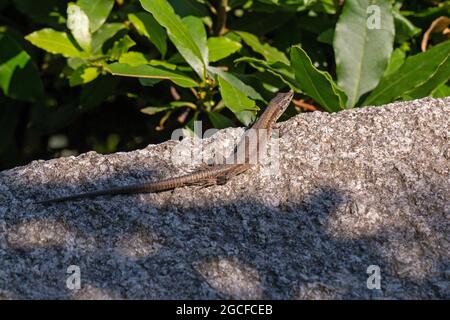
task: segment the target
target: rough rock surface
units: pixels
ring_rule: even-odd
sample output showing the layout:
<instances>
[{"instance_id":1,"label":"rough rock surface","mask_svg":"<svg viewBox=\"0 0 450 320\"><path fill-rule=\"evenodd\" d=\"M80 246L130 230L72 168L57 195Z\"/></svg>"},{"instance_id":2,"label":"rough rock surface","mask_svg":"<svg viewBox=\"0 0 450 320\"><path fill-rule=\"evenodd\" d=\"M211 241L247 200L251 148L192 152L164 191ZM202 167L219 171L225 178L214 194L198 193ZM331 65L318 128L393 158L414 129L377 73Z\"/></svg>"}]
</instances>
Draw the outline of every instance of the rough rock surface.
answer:
<instances>
[{"instance_id":1,"label":"rough rock surface","mask_svg":"<svg viewBox=\"0 0 450 320\"><path fill-rule=\"evenodd\" d=\"M191 148L192 140L151 145L142 150L104 156L91 152L75 157L41 161L0 173L0 298L126 299L130 298L171 299L271 298L275 299L366 298L373 299L450 298L449 221L450 99L426 99L331 114L317 112L299 115L278 125L282 137L272 143L279 146L279 167L260 166L220 186L181 188L164 193L94 198L43 206L33 202L46 198L115 185L122 185L176 175L194 167L171 162L171 150L182 145ZM207 157L214 148L239 136L244 129L227 129L204 140L204 152ZM66 281L72 275L66 271L70 265L79 266L81 274L81 287L78 291L67 288ZM367 272L370 265L379 266L381 289L368 289L367 282L377 285ZM195 154L199 154L199 146L192 145Z\"/></svg>"}]
</instances>

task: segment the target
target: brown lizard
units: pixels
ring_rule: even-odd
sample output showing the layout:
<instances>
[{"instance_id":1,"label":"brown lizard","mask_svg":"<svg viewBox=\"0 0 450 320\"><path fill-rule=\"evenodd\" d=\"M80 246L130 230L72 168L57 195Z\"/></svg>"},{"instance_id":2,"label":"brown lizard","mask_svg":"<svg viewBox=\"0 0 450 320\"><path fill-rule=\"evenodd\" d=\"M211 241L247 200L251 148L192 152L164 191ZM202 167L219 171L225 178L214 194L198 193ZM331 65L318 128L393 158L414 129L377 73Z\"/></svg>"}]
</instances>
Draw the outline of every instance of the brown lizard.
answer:
<instances>
[{"instance_id":1,"label":"brown lizard","mask_svg":"<svg viewBox=\"0 0 450 320\"><path fill-rule=\"evenodd\" d=\"M231 160L233 164L223 164L210 166L207 168L188 174L177 177L165 179L159 181L101 190L77 194L40 201L38 204L43 204L106 195L130 194L159 192L173 189L184 186L197 185L209 186L215 184L222 184L232 177L237 175L249 169L252 164L248 156L258 152L259 142L252 144L248 142L249 134L253 129L253 134L259 130L264 129L266 136L269 136L271 129L281 115L286 109L293 97L292 90L286 93L279 93L271 100L266 109L260 117L246 133L238 144L236 150L240 151L243 146L245 154L243 163L235 163L234 159L236 155L233 153L228 160Z\"/></svg>"}]
</instances>

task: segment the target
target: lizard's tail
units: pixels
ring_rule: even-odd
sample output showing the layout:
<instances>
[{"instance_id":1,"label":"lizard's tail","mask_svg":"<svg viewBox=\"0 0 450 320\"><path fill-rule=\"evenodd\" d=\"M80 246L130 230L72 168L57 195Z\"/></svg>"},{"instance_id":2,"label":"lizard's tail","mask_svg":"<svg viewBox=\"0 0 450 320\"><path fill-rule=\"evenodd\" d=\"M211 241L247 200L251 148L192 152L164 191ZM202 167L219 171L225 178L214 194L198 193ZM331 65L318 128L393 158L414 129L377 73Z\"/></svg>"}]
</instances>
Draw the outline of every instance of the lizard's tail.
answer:
<instances>
[{"instance_id":1,"label":"lizard's tail","mask_svg":"<svg viewBox=\"0 0 450 320\"><path fill-rule=\"evenodd\" d=\"M140 185L134 185L132 186L120 187L111 189L103 190L98 190L66 196L54 198L49 199L35 202L35 204L47 204L66 201L75 200L94 197L98 196L113 195L134 193L138 190L142 192L143 191Z\"/></svg>"}]
</instances>

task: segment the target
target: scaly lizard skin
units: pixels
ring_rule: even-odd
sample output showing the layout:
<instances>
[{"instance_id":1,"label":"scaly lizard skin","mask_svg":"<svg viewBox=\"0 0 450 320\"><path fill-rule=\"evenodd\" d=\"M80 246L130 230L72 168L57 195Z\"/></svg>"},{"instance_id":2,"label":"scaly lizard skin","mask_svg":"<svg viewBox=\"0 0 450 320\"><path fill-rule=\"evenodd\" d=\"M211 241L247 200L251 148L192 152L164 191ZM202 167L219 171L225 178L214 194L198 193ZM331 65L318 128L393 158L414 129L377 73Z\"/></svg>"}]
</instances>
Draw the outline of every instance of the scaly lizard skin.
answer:
<instances>
[{"instance_id":1,"label":"scaly lizard skin","mask_svg":"<svg viewBox=\"0 0 450 320\"><path fill-rule=\"evenodd\" d=\"M223 164L211 166L205 169L178 177L170 178L154 182L133 185L83 193L40 201L38 204L44 204L105 195L131 194L142 193L149 193L169 190L184 186L195 185L200 185L207 186L215 184L222 184L232 177L237 175L249 169L252 165L250 159L250 155L255 154L265 141L260 141L251 145L248 141L249 134L252 130L257 131L261 129L265 129L266 137L270 135L271 129L281 115L286 109L293 97L292 90L286 93L280 93L272 99L264 112L260 117L246 133L237 146L238 152L243 147L246 152L243 163L237 163L234 161L235 153L229 156L228 161L233 161L232 164Z\"/></svg>"}]
</instances>

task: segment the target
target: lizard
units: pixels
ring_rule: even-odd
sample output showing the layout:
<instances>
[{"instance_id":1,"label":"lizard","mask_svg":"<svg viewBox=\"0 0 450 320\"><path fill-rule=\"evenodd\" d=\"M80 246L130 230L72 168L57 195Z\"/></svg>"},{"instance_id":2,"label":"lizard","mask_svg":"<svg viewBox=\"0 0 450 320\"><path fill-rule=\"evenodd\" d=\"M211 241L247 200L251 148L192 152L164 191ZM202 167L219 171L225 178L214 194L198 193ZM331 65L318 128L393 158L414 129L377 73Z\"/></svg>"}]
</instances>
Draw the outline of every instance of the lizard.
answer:
<instances>
[{"instance_id":1,"label":"lizard","mask_svg":"<svg viewBox=\"0 0 450 320\"><path fill-rule=\"evenodd\" d=\"M279 93L271 100L262 114L246 132L239 142L235 150L238 150L232 153L225 164L212 165L204 169L176 177L164 179L159 181L131 185L76 194L39 201L37 204L48 204L58 202L108 195L150 193L165 191L185 186L199 185L206 186L217 184L223 184L231 178L244 172L251 168L252 164L250 160L250 155L255 154L258 150L260 141L252 145L248 142L249 136L249 132L257 133L262 128L269 137L272 128L278 119L284 112L293 98L293 91L291 91L284 93ZM237 151L242 150L243 147L245 154L243 163L235 163L234 160ZM229 160L233 164L227 164Z\"/></svg>"}]
</instances>

